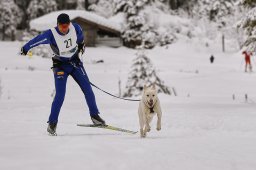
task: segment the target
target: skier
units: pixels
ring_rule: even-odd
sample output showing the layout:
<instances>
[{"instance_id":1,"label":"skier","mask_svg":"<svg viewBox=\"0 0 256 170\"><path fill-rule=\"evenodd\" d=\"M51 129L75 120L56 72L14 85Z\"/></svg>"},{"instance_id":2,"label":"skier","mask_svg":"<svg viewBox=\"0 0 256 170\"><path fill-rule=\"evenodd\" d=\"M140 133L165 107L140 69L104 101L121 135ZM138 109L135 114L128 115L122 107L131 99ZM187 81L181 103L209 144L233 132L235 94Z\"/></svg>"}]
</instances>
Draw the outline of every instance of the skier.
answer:
<instances>
[{"instance_id":1,"label":"skier","mask_svg":"<svg viewBox=\"0 0 256 170\"><path fill-rule=\"evenodd\" d=\"M210 60L211 63L213 63L215 58L213 57L215 56L211 55Z\"/></svg>"},{"instance_id":2,"label":"skier","mask_svg":"<svg viewBox=\"0 0 256 170\"><path fill-rule=\"evenodd\" d=\"M62 13L57 18L57 26L48 30L32 39L21 48L21 54L26 55L30 49L35 47L41 44L49 44L53 52L53 58L52 56L53 66L53 71L55 82L55 86L56 94L51 107L51 111L48 122L48 126L47 130L50 135L56 135L56 129L58 121L58 116L64 100L66 89L66 84L68 76L71 75L78 84L83 92L89 109L92 122L96 125L105 125L105 121L99 116L99 111L96 104L96 100L89 81L88 77L81 61L79 58L79 53L83 54L85 46L83 33L81 27L77 24L70 21L69 15Z\"/></svg>"},{"instance_id":3,"label":"skier","mask_svg":"<svg viewBox=\"0 0 256 170\"><path fill-rule=\"evenodd\" d=\"M242 54L245 56L245 72L247 72L247 68L248 66L251 73L252 71L251 58L251 53L249 53L245 51L244 50Z\"/></svg>"}]
</instances>

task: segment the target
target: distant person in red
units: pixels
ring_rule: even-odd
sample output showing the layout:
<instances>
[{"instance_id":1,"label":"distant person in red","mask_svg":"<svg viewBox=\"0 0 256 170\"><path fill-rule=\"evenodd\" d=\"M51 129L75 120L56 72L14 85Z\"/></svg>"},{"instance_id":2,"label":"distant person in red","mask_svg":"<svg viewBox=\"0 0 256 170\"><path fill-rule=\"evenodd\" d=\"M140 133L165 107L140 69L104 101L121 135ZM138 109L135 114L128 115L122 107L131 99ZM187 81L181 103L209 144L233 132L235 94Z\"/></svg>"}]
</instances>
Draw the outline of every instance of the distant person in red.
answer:
<instances>
[{"instance_id":1,"label":"distant person in red","mask_svg":"<svg viewBox=\"0 0 256 170\"><path fill-rule=\"evenodd\" d=\"M242 54L245 56L245 72L247 72L247 68L249 67L249 71L252 72L251 57L252 54L248 52L244 51L243 52Z\"/></svg>"}]
</instances>

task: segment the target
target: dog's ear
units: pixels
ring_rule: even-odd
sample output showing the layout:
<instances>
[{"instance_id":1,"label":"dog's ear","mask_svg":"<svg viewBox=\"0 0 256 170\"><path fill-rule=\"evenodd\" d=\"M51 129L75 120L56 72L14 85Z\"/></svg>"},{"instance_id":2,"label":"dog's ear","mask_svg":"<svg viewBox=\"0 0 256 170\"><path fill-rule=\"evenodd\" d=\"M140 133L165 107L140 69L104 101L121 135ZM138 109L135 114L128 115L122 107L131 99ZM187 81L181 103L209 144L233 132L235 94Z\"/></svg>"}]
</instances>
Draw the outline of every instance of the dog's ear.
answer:
<instances>
[{"instance_id":1,"label":"dog's ear","mask_svg":"<svg viewBox=\"0 0 256 170\"><path fill-rule=\"evenodd\" d=\"M147 86L145 84L143 88L145 91L147 88Z\"/></svg>"}]
</instances>

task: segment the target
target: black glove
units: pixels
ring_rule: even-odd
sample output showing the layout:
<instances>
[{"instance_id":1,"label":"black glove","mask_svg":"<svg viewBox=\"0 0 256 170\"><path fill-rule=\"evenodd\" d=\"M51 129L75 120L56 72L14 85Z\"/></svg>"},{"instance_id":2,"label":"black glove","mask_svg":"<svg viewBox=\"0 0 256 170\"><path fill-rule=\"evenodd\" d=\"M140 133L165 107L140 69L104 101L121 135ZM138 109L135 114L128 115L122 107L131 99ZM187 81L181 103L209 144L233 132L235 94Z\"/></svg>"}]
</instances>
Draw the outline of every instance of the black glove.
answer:
<instances>
[{"instance_id":1,"label":"black glove","mask_svg":"<svg viewBox=\"0 0 256 170\"><path fill-rule=\"evenodd\" d=\"M27 52L29 52L25 50L23 46L21 49L21 50L20 54L23 55L27 55Z\"/></svg>"},{"instance_id":2,"label":"black glove","mask_svg":"<svg viewBox=\"0 0 256 170\"><path fill-rule=\"evenodd\" d=\"M85 45L83 41L82 43L78 43L78 53L82 52L80 53L83 54L85 49Z\"/></svg>"}]
</instances>

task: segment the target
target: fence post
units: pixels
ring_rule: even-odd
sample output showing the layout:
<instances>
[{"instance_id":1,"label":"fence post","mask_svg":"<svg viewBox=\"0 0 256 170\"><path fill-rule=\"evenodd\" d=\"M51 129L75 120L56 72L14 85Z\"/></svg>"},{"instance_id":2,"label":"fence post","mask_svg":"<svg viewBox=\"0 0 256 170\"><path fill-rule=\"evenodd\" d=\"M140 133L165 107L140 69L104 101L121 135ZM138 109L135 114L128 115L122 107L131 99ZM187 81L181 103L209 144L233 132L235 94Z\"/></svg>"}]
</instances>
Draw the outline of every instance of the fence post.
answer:
<instances>
[{"instance_id":1,"label":"fence post","mask_svg":"<svg viewBox=\"0 0 256 170\"><path fill-rule=\"evenodd\" d=\"M248 96L249 95L245 94L245 102L248 102Z\"/></svg>"},{"instance_id":2,"label":"fence post","mask_svg":"<svg viewBox=\"0 0 256 170\"><path fill-rule=\"evenodd\" d=\"M118 81L119 93L119 97L121 97L121 83L120 76Z\"/></svg>"},{"instance_id":3,"label":"fence post","mask_svg":"<svg viewBox=\"0 0 256 170\"><path fill-rule=\"evenodd\" d=\"M222 51L225 52L225 37L223 33L222 38Z\"/></svg>"},{"instance_id":4,"label":"fence post","mask_svg":"<svg viewBox=\"0 0 256 170\"><path fill-rule=\"evenodd\" d=\"M174 87L172 87L172 89L175 97L176 95L177 97L177 93Z\"/></svg>"}]
</instances>

